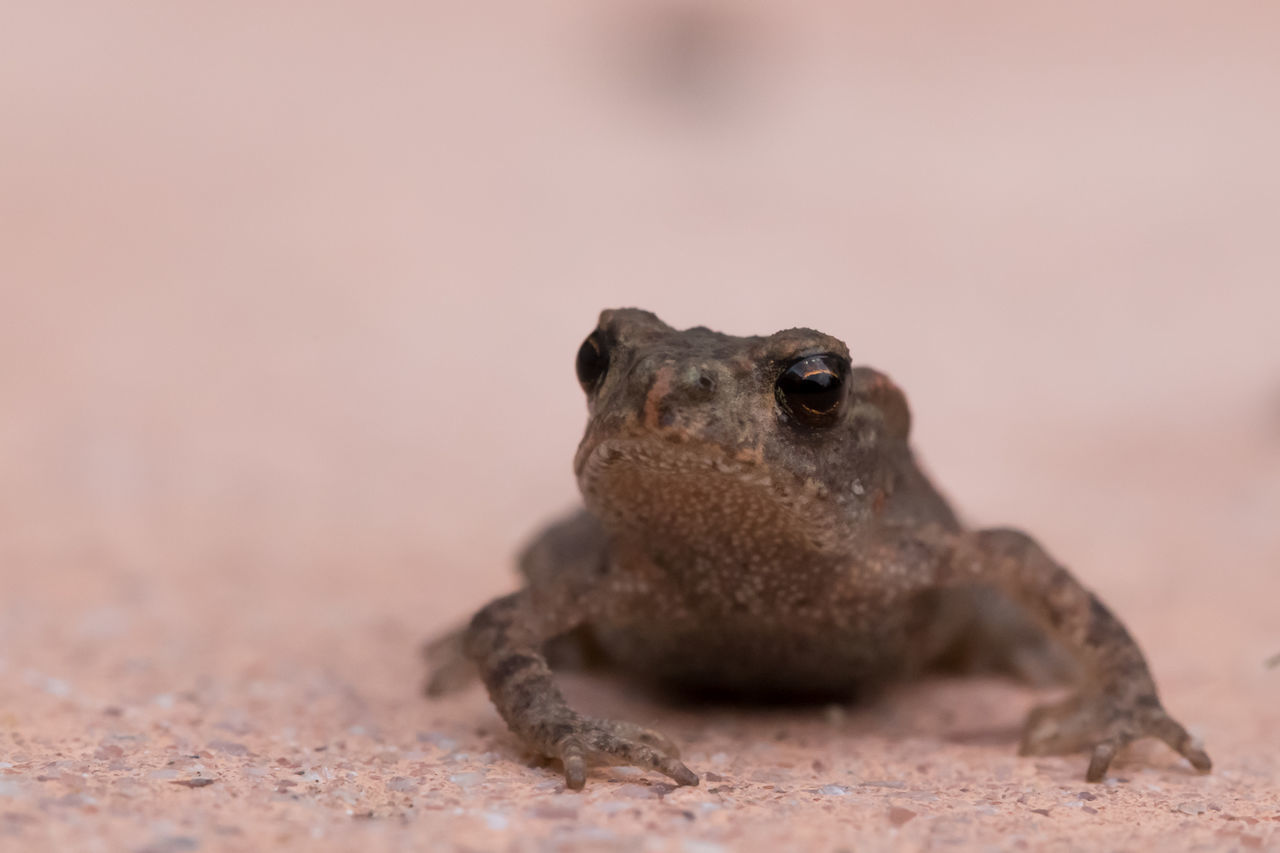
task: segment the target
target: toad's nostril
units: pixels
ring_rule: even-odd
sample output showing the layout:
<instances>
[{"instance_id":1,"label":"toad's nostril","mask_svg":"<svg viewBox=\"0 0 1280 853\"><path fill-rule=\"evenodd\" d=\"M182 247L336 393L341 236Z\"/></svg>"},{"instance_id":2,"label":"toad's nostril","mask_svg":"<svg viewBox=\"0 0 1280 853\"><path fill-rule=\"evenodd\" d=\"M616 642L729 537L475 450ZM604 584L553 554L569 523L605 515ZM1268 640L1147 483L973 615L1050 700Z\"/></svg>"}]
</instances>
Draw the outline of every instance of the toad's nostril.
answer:
<instances>
[{"instance_id":1,"label":"toad's nostril","mask_svg":"<svg viewBox=\"0 0 1280 853\"><path fill-rule=\"evenodd\" d=\"M713 372L705 367L689 367L683 377L682 387L688 398L692 400L702 400L709 399L715 393L717 386L717 381Z\"/></svg>"}]
</instances>

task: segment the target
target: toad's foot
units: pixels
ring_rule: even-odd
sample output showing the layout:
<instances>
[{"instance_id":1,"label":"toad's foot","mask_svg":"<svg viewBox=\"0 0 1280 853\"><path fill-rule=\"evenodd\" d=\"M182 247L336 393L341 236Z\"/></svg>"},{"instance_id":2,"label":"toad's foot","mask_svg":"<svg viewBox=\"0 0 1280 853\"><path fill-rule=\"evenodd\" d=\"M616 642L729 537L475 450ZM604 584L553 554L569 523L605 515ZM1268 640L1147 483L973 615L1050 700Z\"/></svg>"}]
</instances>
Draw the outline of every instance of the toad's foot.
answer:
<instances>
[{"instance_id":1,"label":"toad's foot","mask_svg":"<svg viewBox=\"0 0 1280 853\"><path fill-rule=\"evenodd\" d=\"M1091 748L1091 759L1086 775L1087 782L1101 782L1117 752L1128 744L1143 737L1158 737L1183 756L1201 773L1211 770L1211 759L1181 725L1167 714L1154 695L1142 697L1127 705L1114 696L1103 694L1081 694L1058 703L1035 708L1028 717L1020 747L1021 754L1060 754Z\"/></svg>"},{"instance_id":2,"label":"toad's foot","mask_svg":"<svg viewBox=\"0 0 1280 853\"><path fill-rule=\"evenodd\" d=\"M556 685L541 649L550 638L563 635L581 624L581 614L589 605L589 599L571 585L555 590L524 590L493 601L477 614L461 640L465 654L475 663L498 711L514 734L536 752L562 762L568 788L582 789L589 766L626 764L661 772L682 785L697 785L698 777L678 760L678 750L667 737L634 724L586 718L570 709Z\"/></svg>"},{"instance_id":3,"label":"toad's foot","mask_svg":"<svg viewBox=\"0 0 1280 853\"><path fill-rule=\"evenodd\" d=\"M697 786L699 777L679 761L679 750L671 740L659 733L628 722L594 719L575 715L569 719L548 727L559 735L546 749L550 757L558 759L563 763L567 787L576 791L584 787L587 767L603 765L631 765L663 773L680 785Z\"/></svg>"},{"instance_id":4,"label":"toad's foot","mask_svg":"<svg viewBox=\"0 0 1280 853\"><path fill-rule=\"evenodd\" d=\"M1063 702L1034 710L1029 717L1021 745L1021 752L1041 754L1090 749L1091 757L1086 779L1100 782L1117 752L1131 741L1150 736L1161 738L1202 772L1210 770L1211 760L1160 704L1147 662L1126 628L1103 603L1029 537L1015 529L982 530L955 538L939 580L956 584L979 582L993 586L1024 606L1077 658L1085 675L1084 691Z\"/></svg>"}]
</instances>

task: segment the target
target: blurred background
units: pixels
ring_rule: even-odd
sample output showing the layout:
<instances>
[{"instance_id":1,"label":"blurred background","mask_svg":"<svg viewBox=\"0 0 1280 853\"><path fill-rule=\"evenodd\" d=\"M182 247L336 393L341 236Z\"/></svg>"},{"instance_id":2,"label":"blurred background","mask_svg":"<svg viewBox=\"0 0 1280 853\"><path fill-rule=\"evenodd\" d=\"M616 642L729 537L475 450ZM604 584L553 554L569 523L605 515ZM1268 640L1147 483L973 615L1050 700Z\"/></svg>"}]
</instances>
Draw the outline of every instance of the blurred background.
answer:
<instances>
[{"instance_id":1,"label":"blurred background","mask_svg":"<svg viewBox=\"0 0 1280 853\"><path fill-rule=\"evenodd\" d=\"M14 685L108 697L164 691L178 670L188 679L288 661L360 674L371 657L391 656L386 675L355 690L414 700L412 644L513 586L509 556L541 521L574 505L570 460L585 416L571 361L602 307L649 307L670 323L745 334L809 325L846 339L856 360L889 372L909 393L922 458L972 521L1026 525L1107 597L1155 649L1161 673L1244 672L1274 650L1280 514L1280 5L1253 2L857 3L697 0L487 3L68 3L9 4L0 27L0 654Z\"/></svg>"}]
</instances>

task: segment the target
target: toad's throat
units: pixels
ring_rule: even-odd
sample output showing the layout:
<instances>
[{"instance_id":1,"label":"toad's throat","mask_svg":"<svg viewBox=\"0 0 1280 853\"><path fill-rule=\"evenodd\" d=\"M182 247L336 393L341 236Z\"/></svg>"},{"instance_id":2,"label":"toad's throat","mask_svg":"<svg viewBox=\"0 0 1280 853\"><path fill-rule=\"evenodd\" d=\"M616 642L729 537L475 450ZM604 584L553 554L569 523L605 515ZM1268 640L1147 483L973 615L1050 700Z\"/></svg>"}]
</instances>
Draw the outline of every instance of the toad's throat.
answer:
<instances>
[{"instance_id":1,"label":"toad's throat","mask_svg":"<svg viewBox=\"0 0 1280 853\"><path fill-rule=\"evenodd\" d=\"M578 481L588 509L615 533L652 538L655 547L682 544L695 550L762 557L769 553L823 552L833 549L838 526L820 485L795 478L774 477L760 464L701 449L669 445L658 448L641 441L613 440L600 442L580 460Z\"/></svg>"}]
</instances>

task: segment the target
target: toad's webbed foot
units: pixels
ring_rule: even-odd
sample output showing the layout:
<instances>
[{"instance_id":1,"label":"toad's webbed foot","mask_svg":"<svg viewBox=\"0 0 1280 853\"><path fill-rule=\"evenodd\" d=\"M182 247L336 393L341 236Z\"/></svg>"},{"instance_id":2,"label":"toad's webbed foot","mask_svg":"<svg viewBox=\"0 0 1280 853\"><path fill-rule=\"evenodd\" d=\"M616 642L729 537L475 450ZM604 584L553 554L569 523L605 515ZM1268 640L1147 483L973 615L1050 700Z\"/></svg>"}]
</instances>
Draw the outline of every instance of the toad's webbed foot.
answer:
<instances>
[{"instance_id":1,"label":"toad's webbed foot","mask_svg":"<svg viewBox=\"0 0 1280 853\"><path fill-rule=\"evenodd\" d=\"M587 769L592 766L609 765L630 765L660 772L680 785L697 786L699 778L679 760L679 751L673 742L660 733L627 722L595 719L574 715L566 719L536 728L555 733L554 741L541 747L549 756L562 761L567 788L577 790L584 787Z\"/></svg>"},{"instance_id":2,"label":"toad's webbed foot","mask_svg":"<svg viewBox=\"0 0 1280 853\"><path fill-rule=\"evenodd\" d=\"M1028 719L1021 746L1023 753L1059 753L1085 749L1092 751L1086 780L1100 782L1117 752L1130 742L1148 736L1160 738L1204 773L1212 767L1208 755L1163 708L1145 658L1129 633L1109 609L1030 538L1016 530L981 530L954 540L941 579L948 582L986 582L1023 604L1079 661L1084 669L1081 692L1061 703L1036 709Z\"/></svg>"},{"instance_id":3,"label":"toad's webbed foot","mask_svg":"<svg viewBox=\"0 0 1280 853\"><path fill-rule=\"evenodd\" d=\"M474 661L496 707L513 733L532 749L563 764L567 787L581 790L590 766L626 764L660 772L682 785L698 785L698 777L679 761L677 747L665 736L634 724L583 717L571 709L556 686L541 648L548 637L560 635L574 627L583 606L566 590L559 597L526 589L493 602L478 613L461 639L467 657Z\"/></svg>"},{"instance_id":4,"label":"toad's webbed foot","mask_svg":"<svg viewBox=\"0 0 1280 853\"><path fill-rule=\"evenodd\" d=\"M1128 702L1110 694L1081 694L1060 702L1035 708L1027 719L1020 747L1021 754L1058 754L1087 750L1092 753L1085 779L1091 782L1101 782L1115 755L1127 744L1144 737L1158 737L1184 757L1201 773L1211 770L1211 759L1179 723L1167 714L1154 695L1147 695Z\"/></svg>"}]
</instances>

